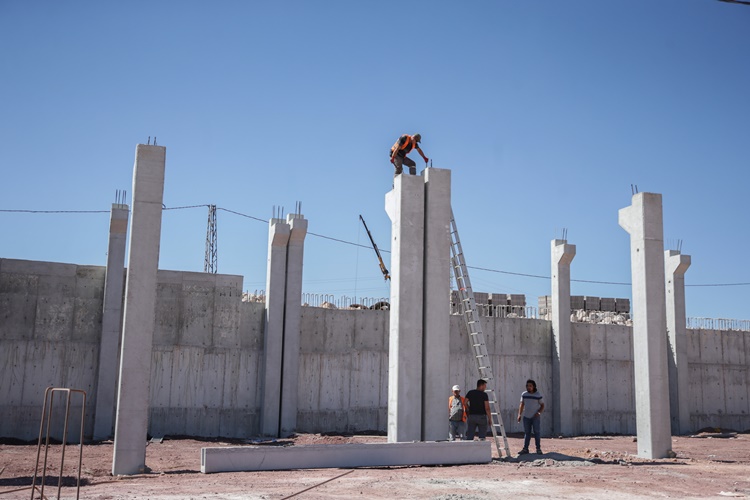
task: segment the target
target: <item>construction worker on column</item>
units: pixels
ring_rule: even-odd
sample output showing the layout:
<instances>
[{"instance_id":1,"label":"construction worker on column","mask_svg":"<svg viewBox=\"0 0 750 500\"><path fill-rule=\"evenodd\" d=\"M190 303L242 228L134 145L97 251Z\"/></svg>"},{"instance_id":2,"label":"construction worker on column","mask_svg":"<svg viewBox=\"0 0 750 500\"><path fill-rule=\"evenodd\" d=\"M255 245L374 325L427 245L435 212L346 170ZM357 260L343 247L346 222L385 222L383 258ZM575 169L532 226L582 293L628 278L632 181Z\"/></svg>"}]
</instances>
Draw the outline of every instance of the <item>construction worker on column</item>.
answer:
<instances>
[{"instance_id":1,"label":"construction worker on column","mask_svg":"<svg viewBox=\"0 0 750 500\"><path fill-rule=\"evenodd\" d=\"M406 155L416 148L419 153L427 165L428 159L417 144L421 141L421 134L408 135L404 133L396 142L392 147L390 151L390 161L394 164L395 170L394 176L403 173L403 165L408 166L410 175L416 175L416 163Z\"/></svg>"}]
</instances>

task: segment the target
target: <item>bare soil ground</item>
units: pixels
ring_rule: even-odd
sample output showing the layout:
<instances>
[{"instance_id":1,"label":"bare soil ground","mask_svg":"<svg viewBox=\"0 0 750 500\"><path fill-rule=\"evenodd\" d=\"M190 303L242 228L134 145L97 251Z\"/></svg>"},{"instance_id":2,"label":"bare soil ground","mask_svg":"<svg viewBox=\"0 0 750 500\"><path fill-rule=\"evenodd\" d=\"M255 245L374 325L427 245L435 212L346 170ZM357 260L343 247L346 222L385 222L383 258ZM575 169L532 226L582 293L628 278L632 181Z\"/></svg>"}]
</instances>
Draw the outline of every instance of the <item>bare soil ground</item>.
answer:
<instances>
[{"instance_id":1,"label":"bare soil ground","mask_svg":"<svg viewBox=\"0 0 750 500\"><path fill-rule=\"evenodd\" d=\"M750 497L750 434L722 435L704 432L696 437L674 437L673 442L676 458L656 460L641 459L636 456L637 445L632 436L596 436L542 440L544 455L528 455L484 465L457 466L295 470L291 471L206 474L200 474L200 448L206 446L236 446L250 441L224 440L166 439L148 444L146 462L151 472L135 476L113 478L110 473L113 447L111 441L83 446L81 498L113 499L281 499L293 496L300 499L367 499L426 498L440 500L478 500L504 497L601 499L628 498L709 498ZM30 498L31 490L11 491L31 484L36 458L36 445L0 443L0 500ZM385 442L383 436L333 436L307 434L268 445L342 444L357 442ZM79 447L67 445L61 498L74 498ZM60 445L50 448L45 496L56 499ZM519 437L509 437L511 450L517 452L523 443Z\"/></svg>"}]
</instances>

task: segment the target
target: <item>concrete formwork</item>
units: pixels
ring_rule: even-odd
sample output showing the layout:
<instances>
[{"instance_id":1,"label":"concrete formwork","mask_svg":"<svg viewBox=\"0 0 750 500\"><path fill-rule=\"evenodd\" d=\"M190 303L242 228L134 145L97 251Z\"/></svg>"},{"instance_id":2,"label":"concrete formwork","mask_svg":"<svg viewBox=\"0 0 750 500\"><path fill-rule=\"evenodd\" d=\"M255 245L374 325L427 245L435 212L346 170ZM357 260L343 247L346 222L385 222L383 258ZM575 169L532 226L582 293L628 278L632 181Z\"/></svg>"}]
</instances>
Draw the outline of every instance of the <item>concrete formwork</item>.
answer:
<instances>
[{"instance_id":1,"label":"concrete formwork","mask_svg":"<svg viewBox=\"0 0 750 500\"><path fill-rule=\"evenodd\" d=\"M567 240L552 240L551 245L551 284L553 348L552 353L552 372L553 376L552 399L553 428L557 434L568 436L573 434L573 415L571 386L572 374L572 349L570 317L570 265L576 253L576 247L567 243Z\"/></svg>"},{"instance_id":2,"label":"concrete formwork","mask_svg":"<svg viewBox=\"0 0 750 500\"><path fill-rule=\"evenodd\" d=\"M492 462L490 441L462 442L453 442L375 443L367 443L340 445L315 445L288 447L247 446L241 447L201 448L201 473L329 468L374 467L414 465L453 465L487 463Z\"/></svg>"},{"instance_id":3,"label":"concrete formwork","mask_svg":"<svg viewBox=\"0 0 750 500\"><path fill-rule=\"evenodd\" d=\"M127 205L113 204L111 209L105 285L103 303L102 330L99 353L99 364L95 405L95 423L93 436L96 441L111 438L113 431L116 394L118 350L120 340L123 298L124 270L129 210Z\"/></svg>"},{"instance_id":4,"label":"concrete formwork","mask_svg":"<svg viewBox=\"0 0 750 500\"><path fill-rule=\"evenodd\" d=\"M686 324L686 309L684 275L691 263L690 255L682 255L679 251L669 250L665 252L666 302L666 314L669 355L669 380L671 429L673 434L682 434L690 431L689 393L689 381L687 351Z\"/></svg>"},{"instance_id":5,"label":"concrete formwork","mask_svg":"<svg viewBox=\"0 0 750 500\"><path fill-rule=\"evenodd\" d=\"M639 456L647 458L666 458L671 450L671 439L668 372L667 361L665 283L663 236L662 197L655 193L638 193L633 196L632 205L619 211L619 223L631 236L631 264L634 326L633 334L638 450Z\"/></svg>"},{"instance_id":6,"label":"concrete formwork","mask_svg":"<svg viewBox=\"0 0 750 500\"><path fill-rule=\"evenodd\" d=\"M139 144L136 148L136 155L133 178L133 211L130 231L129 254L125 298L122 345L120 358L119 387L114 442L113 475L141 474L145 469L145 453L149 411L149 389L151 369L151 358L154 329L157 275L160 243L166 151L164 147Z\"/></svg>"},{"instance_id":7,"label":"concrete formwork","mask_svg":"<svg viewBox=\"0 0 750 500\"><path fill-rule=\"evenodd\" d=\"M261 414L261 435L278 437L280 422L280 406L282 371L284 318L287 253L287 247L291 230L289 224L283 219L274 218L269 221L268 257L266 287L266 318L264 334L263 402Z\"/></svg>"},{"instance_id":8,"label":"concrete formwork","mask_svg":"<svg viewBox=\"0 0 750 500\"><path fill-rule=\"evenodd\" d=\"M385 195L385 209L392 222L391 247L391 294L388 383L388 442L419 441L422 436L421 404L414 404L422 401L423 368L422 363L424 281L423 277L424 251L424 199L425 191L422 177L416 176L399 175L394 178L394 189Z\"/></svg>"}]
</instances>

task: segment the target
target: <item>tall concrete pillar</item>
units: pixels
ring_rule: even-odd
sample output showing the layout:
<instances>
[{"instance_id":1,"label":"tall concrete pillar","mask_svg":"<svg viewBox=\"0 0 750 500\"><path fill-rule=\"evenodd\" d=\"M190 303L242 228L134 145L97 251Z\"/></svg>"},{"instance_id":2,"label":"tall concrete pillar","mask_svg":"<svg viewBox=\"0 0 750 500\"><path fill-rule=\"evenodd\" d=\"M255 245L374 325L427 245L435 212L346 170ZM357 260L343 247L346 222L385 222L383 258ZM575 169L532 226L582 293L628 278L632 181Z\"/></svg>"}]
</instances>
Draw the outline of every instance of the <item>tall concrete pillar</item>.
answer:
<instances>
[{"instance_id":1,"label":"tall concrete pillar","mask_svg":"<svg viewBox=\"0 0 750 500\"><path fill-rule=\"evenodd\" d=\"M281 420L280 437L287 437L296 431L298 406L297 402L300 348L301 299L302 289L304 244L307 232L308 222L301 214L289 214L286 221L290 227L290 233L287 250L286 267L286 283L284 317L281 385Z\"/></svg>"},{"instance_id":2,"label":"tall concrete pillar","mask_svg":"<svg viewBox=\"0 0 750 500\"><path fill-rule=\"evenodd\" d=\"M120 359L119 387L114 440L113 475L131 475L145 472L145 454L149 412L150 378L155 315L156 290L161 231L166 147L139 144L136 149L133 182L133 206L130 233L122 343Z\"/></svg>"},{"instance_id":3,"label":"tall concrete pillar","mask_svg":"<svg viewBox=\"0 0 750 500\"><path fill-rule=\"evenodd\" d=\"M392 222L391 249L391 299L389 345L388 414L388 442L420 441L422 437L421 418L422 385L423 299L424 277L423 273L424 251L424 203L425 189L422 176L402 175L394 177L394 189L385 196L385 209Z\"/></svg>"},{"instance_id":4,"label":"tall concrete pillar","mask_svg":"<svg viewBox=\"0 0 750 500\"><path fill-rule=\"evenodd\" d=\"M636 193L632 199L632 205L619 210L619 225L630 234L631 250L632 298L635 389L638 455L645 458L666 458L672 449L671 441L666 331L665 280L663 234L662 196L655 193Z\"/></svg>"},{"instance_id":5,"label":"tall concrete pillar","mask_svg":"<svg viewBox=\"0 0 750 500\"><path fill-rule=\"evenodd\" d=\"M280 411L284 320L284 311L286 280L287 248L290 235L290 225L282 219L274 218L269 221L269 242L267 268L264 341L263 393L262 398L260 429L262 435L278 437L280 425Z\"/></svg>"},{"instance_id":6,"label":"tall concrete pillar","mask_svg":"<svg viewBox=\"0 0 750 500\"><path fill-rule=\"evenodd\" d=\"M570 295L571 291L570 282L570 265L576 254L576 246L568 244L566 240L555 240L551 242L551 284L553 347L552 366L553 392L552 399L553 427L555 433L565 436L573 435L573 418L571 380L572 382L572 347L570 318L571 312Z\"/></svg>"},{"instance_id":7,"label":"tall concrete pillar","mask_svg":"<svg viewBox=\"0 0 750 500\"><path fill-rule=\"evenodd\" d=\"M111 210L108 253L103 304L102 327L99 356L94 427L93 439L102 440L112 438L116 395L117 359L118 355L117 350L120 339L126 242L129 207L124 204L113 204Z\"/></svg>"},{"instance_id":8,"label":"tall concrete pillar","mask_svg":"<svg viewBox=\"0 0 750 500\"><path fill-rule=\"evenodd\" d=\"M424 250L424 298L422 355L423 377L422 412L422 441L433 441L446 439L446 399L450 392L450 382L447 368L449 364L450 314L450 240L451 194L451 171L446 169L428 168L423 171L425 195Z\"/></svg>"},{"instance_id":9,"label":"tall concrete pillar","mask_svg":"<svg viewBox=\"0 0 750 500\"><path fill-rule=\"evenodd\" d=\"M691 264L691 256L683 255L678 251L668 250L665 254L666 296L666 315L669 349L669 385L672 434L684 434L690 431L689 390L686 326L686 311L684 275Z\"/></svg>"}]
</instances>

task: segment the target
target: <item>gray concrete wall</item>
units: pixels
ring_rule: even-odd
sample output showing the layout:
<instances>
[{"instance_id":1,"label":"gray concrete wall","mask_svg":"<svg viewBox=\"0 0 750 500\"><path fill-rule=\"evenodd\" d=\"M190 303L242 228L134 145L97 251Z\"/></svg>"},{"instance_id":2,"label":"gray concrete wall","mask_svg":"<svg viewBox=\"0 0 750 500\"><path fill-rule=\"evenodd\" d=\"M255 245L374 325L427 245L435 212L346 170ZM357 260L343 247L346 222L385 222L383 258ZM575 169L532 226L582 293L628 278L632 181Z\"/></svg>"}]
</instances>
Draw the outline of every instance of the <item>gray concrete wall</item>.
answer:
<instances>
[{"instance_id":1,"label":"gray concrete wall","mask_svg":"<svg viewBox=\"0 0 750 500\"><path fill-rule=\"evenodd\" d=\"M0 259L0 436L30 440L38 436L41 411L45 389L50 386L69 387L86 390L90 398L96 386L105 268L101 267L5 259ZM80 401L73 397L71 416L80 419ZM89 435L93 430L93 414L87 414L85 432ZM53 417L60 422L64 415L64 409L56 405ZM62 434L59 429L52 434L58 438Z\"/></svg>"},{"instance_id":2,"label":"gray concrete wall","mask_svg":"<svg viewBox=\"0 0 750 500\"><path fill-rule=\"evenodd\" d=\"M636 428L635 400L633 362L632 327L619 325L572 323L572 346L573 368L572 383L574 422L574 434L597 434L604 433L635 434Z\"/></svg>"},{"instance_id":3,"label":"gray concrete wall","mask_svg":"<svg viewBox=\"0 0 750 500\"><path fill-rule=\"evenodd\" d=\"M154 347L152 355L150 434L243 437L259 434L264 304L241 302L242 279L236 276L160 271L158 277ZM36 439L43 395L46 386L80 387L89 393L86 433L92 435L104 281L104 267L0 259L0 437ZM388 311L350 311L303 307L301 318L298 429L305 432L387 430ZM632 329L625 326L572 323L572 332L574 433L636 433L632 354ZM750 333L733 331L687 330L692 431L708 426L750 430ZM534 378L549 405L551 382L551 325L550 321L507 318L484 318L483 326L497 381L503 419L509 433L522 431L514 419L526 378ZM475 364L470 358L466 329L460 316L451 316L451 352L449 364L449 385L460 384L465 392L476 384ZM552 432L549 412L542 419L545 435ZM445 387L446 405L451 387Z\"/></svg>"},{"instance_id":4,"label":"gray concrete wall","mask_svg":"<svg viewBox=\"0 0 750 500\"><path fill-rule=\"evenodd\" d=\"M690 421L692 430L708 427L718 427L739 430L750 430L750 333L738 331L694 330L687 330L688 346L689 394Z\"/></svg>"},{"instance_id":5,"label":"gray concrete wall","mask_svg":"<svg viewBox=\"0 0 750 500\"><path fill-rule=\"evenodd\" d=\"M174 435L245 437L259 434L260 388L260 371L262 363L264 307L262 303L241 303L242 278L238 276L170 271L158 271L156 325L152 358L150 425L149 432L153 436Z\"/></svg>"},{"instance_id":6,"label":"gray concrete wall","mask_svg":"<svg viewBox=\"0 0 750 500\"><path fill-rule=\"evenodd\" d=\"M298 428L301 432L386 430L387 425L389 311L369 310L336 310L320 308L303 307L301 324L298 405Z\"/></svg>"}]
</instances>

